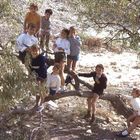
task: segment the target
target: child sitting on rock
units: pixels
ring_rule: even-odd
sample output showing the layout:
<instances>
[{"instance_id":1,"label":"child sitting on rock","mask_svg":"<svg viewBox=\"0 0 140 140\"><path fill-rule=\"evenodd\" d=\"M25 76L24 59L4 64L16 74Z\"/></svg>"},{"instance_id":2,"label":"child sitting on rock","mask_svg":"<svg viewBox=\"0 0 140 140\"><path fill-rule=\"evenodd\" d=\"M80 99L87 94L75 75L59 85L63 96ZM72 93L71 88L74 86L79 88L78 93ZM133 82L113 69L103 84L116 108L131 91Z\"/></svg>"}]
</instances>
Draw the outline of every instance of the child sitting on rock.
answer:
<instances>
[{"instance_id":1,"label":"child sitting on rock","mask_svg":"<svg viewBox=\"0 0 140 140\"><path fill-rule=\"evenodd\" d=\"M52 95L52 96L59 92L61 84L61 80L59 74L60 67L59 64L56 63L53 68L53 72L47 75L47 85L50 95Z\"/></svg>"},{"instance_id":2,"label":"child sitting on rock","mask_svg":"<svg viewBox=\"0 0 140 140\"><path fill-rule=\"evenodd\" d=\"M103 65L102 64L98 64L95 69L96 70L90 73L81 73L77 74L80 76L87 77L93 77L95 83L94 84L93 91L92 89L93 95L93 96L88 98L87 100L88 108L87 114L86 114L84 118L90 118L91 116L91 121L90 121L91 123L95 121L96 104L97 101L102 94L103 96L103 92L104 90L107 86L107 78L105 74L103 73L104 69Z\"/></svg>"},{"instance_id":3,"label":"child sitting on rock","mask_svg":"<svg viewBox=\"0 0 140 140\"><path fill-rule=\"evenodd\" d=\"M117 133L117 136L121 137L125 137L129 135L140 123L140 97L139 99L140 95L140 90L136 88L135 87L132 91L131 96L124 95L122 96L129 100L130 104L132 107L134 111L132 115L129 116L127 120L127 124L128 128L122 131ZM132 124L129 123L132 122Z\"/></svg>"}]
</instances>

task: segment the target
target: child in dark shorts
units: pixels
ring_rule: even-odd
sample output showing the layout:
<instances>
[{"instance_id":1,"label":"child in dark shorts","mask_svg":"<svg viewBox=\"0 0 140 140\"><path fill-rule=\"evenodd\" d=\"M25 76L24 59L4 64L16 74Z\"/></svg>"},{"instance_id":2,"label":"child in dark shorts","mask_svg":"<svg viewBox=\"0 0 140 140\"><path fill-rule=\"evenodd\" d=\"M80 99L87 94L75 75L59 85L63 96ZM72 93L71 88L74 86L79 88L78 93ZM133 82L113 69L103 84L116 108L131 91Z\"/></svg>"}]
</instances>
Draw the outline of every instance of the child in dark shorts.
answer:
<instances>
[{"instance_id":1,"label":"child in dark shorts","mask_svg":"<svg viewBox=\"0 0 140 140\"><path fill-rule=\"evenodd\" d=\"M59 63L60 67L60 69L59 74L61 78L61 91L64 91L65 89L65 84L64 73L64 69L66 61L67 54L68 56L70 53L70 42L68 40L69 30L67 29L63 29L61 32L61 37L56 40L53 46L53 48L55 55L55 62L58 63Z\"/></svg>"},{"instance_id":2,"label":"child in dark shorts","mask_svg":"<svg viewBox=\"0 0 140 140\"><path fill-rule=\"evenodd\" d=\"M96 70L90 73L81 73L77 74L80 76L87 77L93 77L95 83L94 84L93 91L92 89L93 93L93 96L88 98L87 100L88 108L87 114L86 114L84 118L90 118L91 116L91 121L90 121L91 123L95 121L96 105L96 103L100 96L104 94L103 93L104 90L107 86L107 77L106 77L104 73L103 75L104 68L102 64L98 64L95 69Z\"/></svg>"}]
</instances>

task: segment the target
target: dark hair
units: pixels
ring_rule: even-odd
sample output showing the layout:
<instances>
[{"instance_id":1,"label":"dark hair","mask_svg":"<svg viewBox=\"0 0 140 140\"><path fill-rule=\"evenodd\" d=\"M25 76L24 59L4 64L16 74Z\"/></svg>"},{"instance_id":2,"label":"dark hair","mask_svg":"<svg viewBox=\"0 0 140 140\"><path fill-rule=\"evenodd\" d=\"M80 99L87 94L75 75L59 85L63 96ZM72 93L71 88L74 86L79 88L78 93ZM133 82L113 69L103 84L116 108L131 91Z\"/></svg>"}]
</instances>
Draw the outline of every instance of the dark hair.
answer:
<instances>
[{"instance_id":1,"label":"dark hair","mask_svg":"<svg viewBox=\"0 0 140 140\"><path fill-rule=\"evenodd\" d=\"M55 63L54 66L55 67L59 70L60 70L60 66L59 63Z\"/></svg>"},{"instance_id":2,"label":"dark hair","mask_svg":"<svg viewBox=\"0 0 140 140\"><path fill-rule=\"evenodd\" d=\"M98 64L97 66L96 64L96 68L100 68L100 69L104 70L104 66L102 64Z\"/></svg>"},{"instance_id":3,"label":"dark hair","mask_svg":"<svg viewBox=\"0 0 140 140\"><path fill-rule=\"evenodd\" d=\"M140 90L137 88L133 88L133 90L139 97L140 95Z\"/></svg>"},{"instance_id":4,"label":"dark hair","mask_svg":"<svg viewBox=\"0 0 140 140\"><path fill-rule=\"evenodd\" d=\"M28 29L31 28L31 29L36 28L36 25L32 23L29 23L27 27Z\"/></svg>"},{"instance_id":5,"label":"dark hair","mask_svg":"<svg viewBox=\"0 0 140 140\"><path fill-rule=\"evenodd\" d=\"M67 34L67 38L69 35L69 30L65 28L61 31L64 32Z\"/></svg>"},{"instance_id":6,"label":"dark hair","mask_svg":"<svg viewBox=\"0 0 140 140\"><path fill-rule=\"evenodd\" d=\"M53 13L51 9L46 9L45 12L46 13L44 14L49 13L51 16Z\"/></svg>"},{"instance_id":7,"label":"dark hair","mask_svg":"<svg viewBox=\"0 0 140 140\"><path fill-rule=\"evenodd\" d=\"M31 47L31 51L38 51L39 49L40 48L36 45L32 45Z\"/></svg>"},{"instance_id":8,"label":"dark hair","mask_svg":"<svg viewBox=\"0 0 140 140\"><path fill-rule=\"evenodd\" d=\"M75 27L73 26L72 25L69 29L69 30L74 29L75 31Z\"/></svg>"}]
</instances>

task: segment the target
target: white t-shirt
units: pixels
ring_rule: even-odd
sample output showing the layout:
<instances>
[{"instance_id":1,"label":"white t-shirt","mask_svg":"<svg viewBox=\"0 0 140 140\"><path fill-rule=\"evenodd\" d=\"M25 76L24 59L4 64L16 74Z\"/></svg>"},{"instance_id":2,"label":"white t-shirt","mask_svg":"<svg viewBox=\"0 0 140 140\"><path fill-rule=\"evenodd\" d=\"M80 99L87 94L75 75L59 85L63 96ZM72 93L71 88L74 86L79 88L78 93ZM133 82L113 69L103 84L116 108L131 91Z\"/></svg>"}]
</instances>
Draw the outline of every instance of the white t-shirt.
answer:
<instances>
[{"instance_id":1,"label":"white t-shirt","mask_svg":"<svg viewBox=\"0 0 140 140\"><path fill-rule=\"evenodd\" d=\"M58 38L55 43L57 47L55 49L54 47L54 52L58 52L61 51L57 49L59 48L63 48L65 53L68 55L70 54L70 42L66 39Z\"/></svg>"},{"instance_id":2,"label":"white t-shirt","mask_svg":"<svg viewBox=\"0 0 140 140\"><path fill-rule=\"evenodd\" d=\"M37 45L38 44L38 40L34 35L30 35L27 33L28 34L24 33L20 35L17 39L17 47L18 51L22 52L27 48L32 46L33 45Z\"/></svg>"},{"instance_id":3,"label":"white t-shirt","mask_svg":"<svg viewBox=\"0 0 140 140\"><path fill-rule=\"evenodd\" d=\"M61 80L59 75L56 75L49 73L47 75L47 87L53 89L54 91L55 89L57 93L60 89L61 84Z\"/></svg>"},{"instance_id":4,"label":"white t-shirt","mask_svg":"<svg viewBox=\"0 0 140 140\"><path fill-rule=\"evenodd\" d=\"M136 97L138 98L134 98L131 96L127 95L123 95L125 98L129 100L131 105L134 110L138 112L138 115L140 115L140 98Z\"/></svg>"}]
</instances>

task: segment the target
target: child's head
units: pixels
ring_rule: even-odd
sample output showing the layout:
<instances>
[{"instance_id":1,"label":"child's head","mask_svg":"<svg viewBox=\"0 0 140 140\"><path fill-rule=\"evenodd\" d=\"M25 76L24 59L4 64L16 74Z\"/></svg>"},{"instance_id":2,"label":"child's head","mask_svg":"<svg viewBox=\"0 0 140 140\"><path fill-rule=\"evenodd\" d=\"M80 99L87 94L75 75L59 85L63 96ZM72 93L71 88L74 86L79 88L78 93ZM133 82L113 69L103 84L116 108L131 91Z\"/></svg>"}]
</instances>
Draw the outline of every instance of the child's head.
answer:
<instances>
[{"instance_id":1,"label":"child's head","mask_svg":"<svg viewBox=\"0 0 140 140\"><path fill-rule=\"evenodd\" d=\"M101 76L104 70L104 68L102 64L98 64L97 66L96 64L95 70L97 75L100 76Z\"/></svg>"},{"instance_id":2,"label":"child's head","mask_svg":"<svg viewBox=\"0 0 140 140\"><path fill-rule=\"evenodd\" d=\"M45 11L45 15L46 19L49 19L50 17L53 13L51 9L46 9Z\"/></svg>"},{"instance_id":3,"label":"child's head","mask_svg":"<svg viewBox=\"0 0 140 140\"><path fill-rule=\"evenodd\" d=\"M62 39L67 38L68 38L69 34L69 30L65 28L61 31L61 38L64 38Z\"/></svg>"},{"instance_id":4,"label":"child's head","mask_svg":"<svg viewBox=\"0 0 140 140\"><path fill-rule=\"evenodd\" d=\"M35 24L31 23L29 23L27 27L27 31L30 35L34 35L36 31L36 27Z\"/></svg>"},{"instance_id":5,"label":"child's head","mask_svg":"<svg viewBox=\"0 0 140 140\"><path fill-rule=\"evenodd\" d=\"M40 53L39 47L37 45L33 45L31 48L31 54L33 58L36 58Z\"/></svg>"},{"instance_id":6,"label":"child's head","mask_svg":"<svg viewBox=\"0 0 140 140\"><path fill-rule=\"evenodd\" d=\"M30 12L36 12L38 10L38 6L36 5L37 4L31 3L29 7Z\"/></svg>"},{"instance_id":7,"label":"child's head","mask_svg":"<svg viewBox=\"0 0 140 140\"><path fill-rule=\"evenodd\" d=\"M59 74L60 66L58 63L55 63L53 69L53 73L58 74Z\"/></svg>"},{"instance_id":8,"label":"child's head","mask_svg":"<svg viewBox=\"0 0 140 140\"><path fill-rule=\"evenodd\" d=\"M76 31L75 27L73 26L71 26L69 30L70 35L75 35Z\"/></svg>"},{"instance_id":9,"label":"child's head","mask_svg":"<svg viewBox=\"0 0 140 140\"><path fill-rule=\"evenodd\" d=\"M138 97L140 97L140 90L136 88L133 88L131 95L135 98Z\"/></svg>"}]
</instances>

